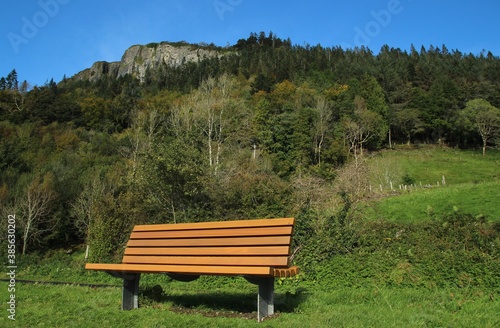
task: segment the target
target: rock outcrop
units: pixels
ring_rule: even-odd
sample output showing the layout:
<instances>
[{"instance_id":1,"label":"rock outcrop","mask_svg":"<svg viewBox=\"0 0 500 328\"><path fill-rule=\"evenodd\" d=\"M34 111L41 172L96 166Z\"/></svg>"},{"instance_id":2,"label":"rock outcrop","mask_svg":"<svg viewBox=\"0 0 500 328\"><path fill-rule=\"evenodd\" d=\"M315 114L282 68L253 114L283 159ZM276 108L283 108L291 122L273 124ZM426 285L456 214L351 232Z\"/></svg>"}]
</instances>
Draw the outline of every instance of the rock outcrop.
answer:
<instances>
[{"instance_id":1,"label":"rock outcrop","mask_svg":"<svg viewBox=\"0 0 500 328\"><path fill-rule=\"evenodd\" d=\"M138 79L142 82L148 69L157 69L160 65L177 66L190 62L197 62L203 60L204 58L221 57L222 53L214 47L191 45L182 43L181 45L163 42L145 45L135 45L127 49L119 62L110 62L100 61L93 64L91 68L83 70L73 77L80 80L86 80L95 81L103 77L109 77L118 78L130 74Z\"/></svg>"}]
</instances>

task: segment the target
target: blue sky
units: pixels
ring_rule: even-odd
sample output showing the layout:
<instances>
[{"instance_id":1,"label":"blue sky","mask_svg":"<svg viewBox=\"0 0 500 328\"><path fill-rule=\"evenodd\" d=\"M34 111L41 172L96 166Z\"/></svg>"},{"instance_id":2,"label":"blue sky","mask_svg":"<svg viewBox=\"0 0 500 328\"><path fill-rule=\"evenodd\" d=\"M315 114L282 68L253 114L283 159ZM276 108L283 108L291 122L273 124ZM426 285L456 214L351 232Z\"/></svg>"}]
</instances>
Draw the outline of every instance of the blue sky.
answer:
<instances>
[{"instance_id":1,"label":"blue sky","mask_svg":"<svg viewBox=\"0 0 500 328\"><path fill-rule=\"evenodd\" d=\"M373 0L329 1L279 0L124 0L120 1L100 0L21 0L9 2L0 12L0 76L5 76L15 67L20 80L26 80L32 85L42 85L52 78L57 82L65 75L69 77L101 60L118 61L130 45L164 41L186 41L191 43L206 42L222 46L235 44L238 39L248 37L251 32L271 31L281 38L290 38L294 44L352 47L363 45L376 52L385 44L408 51L412 43L416 48L445 45L450 50L457 49L464 53L478 54L483 50L490 51L496 56L500 56L500 2L496 0L433 1L429 0Z\"/></svg>"}]
</instances>

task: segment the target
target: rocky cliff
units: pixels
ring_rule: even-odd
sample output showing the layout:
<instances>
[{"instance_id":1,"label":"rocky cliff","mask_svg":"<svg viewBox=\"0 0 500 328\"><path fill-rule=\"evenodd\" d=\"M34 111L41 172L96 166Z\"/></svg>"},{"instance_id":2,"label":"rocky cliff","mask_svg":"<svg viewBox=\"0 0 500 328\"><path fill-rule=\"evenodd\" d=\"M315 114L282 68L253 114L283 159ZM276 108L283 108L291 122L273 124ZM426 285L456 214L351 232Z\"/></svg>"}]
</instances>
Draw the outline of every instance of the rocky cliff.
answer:
<instances>
[{"instance_id":1,"label":"rocky cliff","mask_svg":"<svg viewBox=\"0 0 500 328\"><path fill-rule=\"evenodd\" d=\"M183 43L177 44L163 42L145 45L135 45L127 49L119 62L108 62L100 61L93 64L91 68L83 70L73 77L77 79L95 81L104 76L117 78L129 74L137 78L142 82L144 79L147 69L154 69L164 64L171 66L178 66L188 62L196 62L205 58L209 58L217 56L220 57L223 55L220 49L213 47L200 46L187 44Z\"/></svg>"}]
</instances>

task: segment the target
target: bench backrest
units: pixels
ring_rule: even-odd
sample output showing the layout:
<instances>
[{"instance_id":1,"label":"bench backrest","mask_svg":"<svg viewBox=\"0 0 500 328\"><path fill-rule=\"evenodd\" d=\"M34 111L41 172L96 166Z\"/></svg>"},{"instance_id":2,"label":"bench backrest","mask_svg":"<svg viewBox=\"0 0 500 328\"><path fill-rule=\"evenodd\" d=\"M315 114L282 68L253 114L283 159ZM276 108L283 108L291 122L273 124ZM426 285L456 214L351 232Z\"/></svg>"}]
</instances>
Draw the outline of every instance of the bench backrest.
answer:
<instances>
[{"instance_id":1,"label":"bench backrest","mask_svg":"<svg viewBox=\"0 0 500 328\"><path fill-rule=\"evenodd\" d=\"M139 225L135 226L126 247L122 263L127 264L187 265L248 266L283 268L288 266L294 222L294 218L282 218L280 219L266 219L212 222L150 225Z\"/></svg>"}]
</instances>

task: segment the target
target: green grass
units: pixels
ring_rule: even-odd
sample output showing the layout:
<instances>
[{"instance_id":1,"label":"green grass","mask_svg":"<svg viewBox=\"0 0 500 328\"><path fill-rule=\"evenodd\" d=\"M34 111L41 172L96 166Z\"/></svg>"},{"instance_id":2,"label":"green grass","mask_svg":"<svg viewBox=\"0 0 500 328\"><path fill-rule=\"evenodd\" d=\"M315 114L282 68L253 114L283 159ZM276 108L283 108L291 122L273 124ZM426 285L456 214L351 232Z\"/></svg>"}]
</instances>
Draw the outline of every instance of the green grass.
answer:
<instances>
[{"instance_id":1,"label":"green grass","mask_svg":"<svg viewBox=\"0 0 500 328\"><path fill-rule=\"evenodd\" d=\"M19 259L17 279L30 279L44 281L59 281L116 285L112 287L91 287L68 284L64 285L35 284L18 281L16 285L16 323L12 322L7 318L8 312L3 310L0 327L207 327L499 327L500 289L488 288L486 282L460 285L452 283L448 285L430 284L426 287L421 284L404 284L419 274L424 275L423 268L417 263L424 260L419 254L419 248L403 234L400 240L385 241L370 254L350 254L338 256L316 268L328 274L306 279L312 267L306 265L300 279L278 280L276 284L275 301L276 316L261 323L256 322L256 303L257 287L240 277L232 278L204 276L190 283L176 282L161 274L145 274L141 277L140 292L140 308L132 311L121 311L121 281L104 273L84 270L83 249L67 255L65 251L56 251L43 255L30 254ZM1 281L0 290L7 291L7 283ZM464 275L463 268L457 267L457 274ZM415 248L410 255L407 247ZM394 231L385 231L390 237ZM416 255L420 261L412 261ZM384 256L391 259L388 263Z\"/></svg>"},{"instance_id":2,"label":"green grass","mask_svg":"<svg viewBox=\"0 0 500 328\"><path fill-rule=\"evenodd\" d=\"M383 219L392 221L411 222L417 222L430 219L436 215L448 214L457 209L464 213L469 213L475 215L483 215L490 221L500 222L500 182L493 182L477 184L465 184L436 188L429 190L418 190L392 197L386 198L372 202L362 208L363 214L370 219Z\"/></svg>"},{"instance_id":3,"label":"green grass","mask_svg":"<svg viewBox=\"0 0 500 328\"><path fill-rule=\"evenodd\" d=\"M498 327L500 323L498 312L500 296L485 291L397 288L380 288L372 285L357 289L345 288L330 290L318 288L288 294L278 289L276 293L276 308L278 315L259 324L255 319L255 292L248 292L247 284L241 279L241 287L225 287L222 292L215 289L208 290L196 282L183 284L163 283L161 296L142 295L140 300L142 305L138 310L120 311L121 288L91 288L87 287L20 284L16 292L17 303L15 324L7 319L5 312L0 320L0 325L4 327L194 327L468 327ZM0 288L7 288L3 282Z\"/></svg>"},{"instance_id":4,"label":"green grass","mask_svg":"<svg viewBox=\"0 0 500 328\"><path fill-rule=\"evenodd\" d=\"M436 215L440 216L448 214L457 209L463 213L486 216L488 220L500 222L500 150L490 150L485 157L478 151L465 151L446 148L427 147L419 149L384 151L373 156L369 161L372 173L372 185L382 184L386 194L390 191L389 182L392 181L395 190L390 197L386 197L365 203L360 212L363 217L370 219L385 219L393 221L416 222L428 219ZM409 192L399 190L399 185L403 183L404 176L414 181L417 187ZM427 185L433 186L425 189L419 187ZM444 175L446 184L442 185Z\"/></svg>"},{"instance_id":5,"label":"green grass","mask_svg":"<svg viewBox=\"0 0 500 328\"><path fill-rule=\"evenodd\" d=\"M414 149L407 149L384 151L376 154L371 160L373 164L377 164L390 170L400 172L399 176L395 176L393 181L396 186L403 182L401 180L402 175L407 174L414 179L417 184L429 184L434 185L438 182L441 183L443 174L448 185L455 185L467 183L480 183L485 182L500 181L500 150L490 150L485 157L480 151L461 150L429 146L424 148Z\"/></svg>"}]
</instances>

